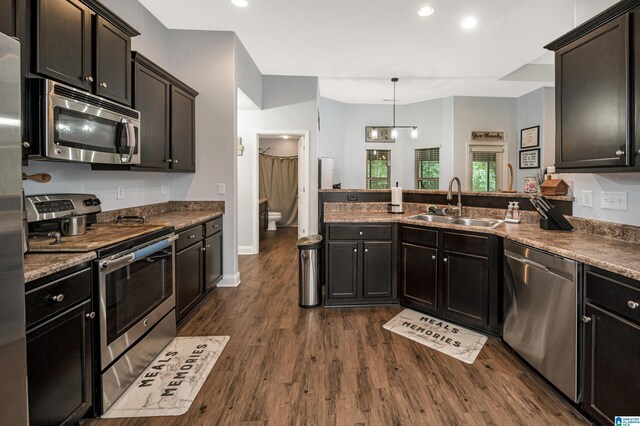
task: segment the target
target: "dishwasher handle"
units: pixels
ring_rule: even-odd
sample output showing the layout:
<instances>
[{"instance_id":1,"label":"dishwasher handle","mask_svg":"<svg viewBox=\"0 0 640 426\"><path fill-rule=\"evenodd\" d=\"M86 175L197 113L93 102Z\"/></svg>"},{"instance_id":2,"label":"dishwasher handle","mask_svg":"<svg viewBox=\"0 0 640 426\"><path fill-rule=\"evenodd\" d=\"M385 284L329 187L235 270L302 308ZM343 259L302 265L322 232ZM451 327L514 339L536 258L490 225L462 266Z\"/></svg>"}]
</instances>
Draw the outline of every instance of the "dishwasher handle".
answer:
<instances>
[{"instance_id":1,"label":"dishwasher handle","mask_svg":"<svg viewBox=\"0 0 640 426\"><path fill-rule=\"evenodd\" d=\"M564 280L573 281L574 277L563 272L550 269L550 268L540 263L531 260L512 252L505 250L504 256L515 261L541 270L545 272L559 277Z\"/></svg>"}]
</instances>

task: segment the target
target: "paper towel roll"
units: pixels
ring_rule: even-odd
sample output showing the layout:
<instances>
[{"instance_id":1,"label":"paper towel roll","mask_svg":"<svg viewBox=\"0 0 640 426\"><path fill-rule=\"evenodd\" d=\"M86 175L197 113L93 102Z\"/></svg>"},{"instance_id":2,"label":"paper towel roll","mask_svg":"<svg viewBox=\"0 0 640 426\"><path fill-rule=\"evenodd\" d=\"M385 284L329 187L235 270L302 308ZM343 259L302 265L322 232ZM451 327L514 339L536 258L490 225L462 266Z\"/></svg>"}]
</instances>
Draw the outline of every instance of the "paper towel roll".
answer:
<instances>
[{"instance_id":1,"label":"paper towel roll","mask_svg":"<svg viewBox=\"0 0 640 426\"><path fill-rule=\"evenodd\" d=\"M399 213L403 212L402 189L401 187L392 187L391 190L391 201L392 207L391 209L392 213Z\"/></svg>"}]
</instances>

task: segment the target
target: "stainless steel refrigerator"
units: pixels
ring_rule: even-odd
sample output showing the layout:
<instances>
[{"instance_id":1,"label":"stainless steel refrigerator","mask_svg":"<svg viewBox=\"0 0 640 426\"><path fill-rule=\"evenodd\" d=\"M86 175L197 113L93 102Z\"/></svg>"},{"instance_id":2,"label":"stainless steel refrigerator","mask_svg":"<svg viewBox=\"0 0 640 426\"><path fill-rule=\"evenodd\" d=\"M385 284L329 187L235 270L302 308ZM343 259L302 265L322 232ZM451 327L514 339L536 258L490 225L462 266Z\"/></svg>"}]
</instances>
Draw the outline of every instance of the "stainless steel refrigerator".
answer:
<instances>
[{"instance_id":1,"label":"stainless steel refrigerator","mask_svg":"<svg viewBox=\"0 0 640 426\"><path fill-rule=\"evenodd\" d=\"M0 287L2 291L0 298L0 364L3 370L3 383L0 387L0 424L15 425L24 425L28 424L26 357L25 293L24 286L21 194L22 186L20 137L21 139L20 44L12 38L0 33Z\"/></svg>"}]
</instances>

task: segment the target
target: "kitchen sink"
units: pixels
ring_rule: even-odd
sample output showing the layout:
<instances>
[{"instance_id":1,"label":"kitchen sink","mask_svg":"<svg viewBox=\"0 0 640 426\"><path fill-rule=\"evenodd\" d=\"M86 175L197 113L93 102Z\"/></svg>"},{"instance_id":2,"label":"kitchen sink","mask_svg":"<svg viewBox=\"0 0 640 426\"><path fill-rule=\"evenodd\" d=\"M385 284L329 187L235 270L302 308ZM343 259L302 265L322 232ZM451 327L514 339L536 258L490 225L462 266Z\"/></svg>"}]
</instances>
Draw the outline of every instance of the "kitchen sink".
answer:
<instances>
[{"instance_id":1,"label":"kitchen sink","mask_svg":"<svg viewBox=\"0 0 640 426\"><path fill-rule=\"evenodd\" d=\"M493 228L497 226L503 222L503 220L495 219L488 219L482 218L478 219L468 218L461 218L424 214L420 214L415 216L410 217L408 219L429 222L444 223L468 226L475 226Z\"/></svg>"},{"instance_id":2,"label":"kitchen sink","mask_svg":"<svg viewBox=\"0 0 640 426\"><path fill-rule=\"evenodd\" d=\"M475 226L493 228L501 224L504 220L494 219L487 219L481 218L483 219L461 218L457 218L448 223L460 225L469 226Z\"/></svg>"},{"instance_id":3,"label":"kitchen sink","mask_svg":"<svg viewBox=\"0 0 640 426\"><path fill-rule=\"evenodd\" d=\"M452 217L424 214L420 214L415 216L409 217L409 219L414 220L418 220L428 222L447 223L451 223L456 219Z\"/></svg>"}]
</instances>

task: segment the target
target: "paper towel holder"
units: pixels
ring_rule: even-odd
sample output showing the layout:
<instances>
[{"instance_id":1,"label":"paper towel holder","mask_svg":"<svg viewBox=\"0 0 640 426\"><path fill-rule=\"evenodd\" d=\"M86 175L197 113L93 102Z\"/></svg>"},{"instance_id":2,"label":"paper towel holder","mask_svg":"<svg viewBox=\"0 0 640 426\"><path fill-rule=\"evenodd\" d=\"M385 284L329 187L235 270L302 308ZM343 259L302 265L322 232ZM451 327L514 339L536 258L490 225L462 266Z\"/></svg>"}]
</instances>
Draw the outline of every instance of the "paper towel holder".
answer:
<instances>
[{"instance_id":1,"label":"paper towel holder","mask_svg":"<svg viewBox=\"0 0 640 426\"><path fill-rule=\"evenodd\" d=\"M398 203L396 199L394 203L393 191L393 187L391 191L391 196L392 200L388 204L388 213L397 214L402 214L404 213L402 200L402 190L403 189L399 188L398 182L396 182L396 187L400 192L400 202Z\"/></svg>"}]
</instances>

